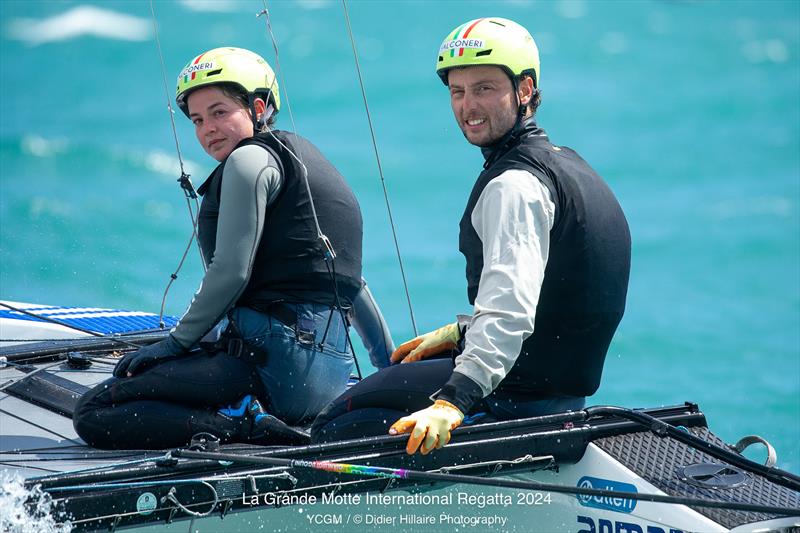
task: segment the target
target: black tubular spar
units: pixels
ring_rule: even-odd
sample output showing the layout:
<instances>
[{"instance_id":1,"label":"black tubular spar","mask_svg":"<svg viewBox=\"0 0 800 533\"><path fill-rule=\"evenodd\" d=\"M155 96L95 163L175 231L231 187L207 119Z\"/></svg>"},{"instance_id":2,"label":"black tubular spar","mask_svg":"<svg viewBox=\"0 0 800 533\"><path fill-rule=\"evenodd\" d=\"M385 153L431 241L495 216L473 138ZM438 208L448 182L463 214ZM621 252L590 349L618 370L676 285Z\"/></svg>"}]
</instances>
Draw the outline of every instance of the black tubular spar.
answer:
<instances>
[{"instance_id":1,"label":"black tubular spar","mask_svg":"<svg viewBox=\"0 0 800 533\"><path fill-rule=\"evenodd\" d=\"M168 330L164 330L149 330L116 336L89 337L81 338L52 340L5 346L0 348L0 356L5 356L9 362L20 362L32 360L41 361L48 359L56 360L65 357L68 352L112 350L123 344L128 349L154 343L168 335Z\"/></svg>"},{"instance_id":2,"label":"black tubular spar","mask_svg":"<svg viewBox=\"0 0 800 533\"><path fill-rule=\"evenodd\" d=\"M790 472L771 467L749 460L741 455L706 441L690 433L662 421L643 412L614 406L596 406L584 409L588 419L594 416L615 416L627 419L637 423L647 428L660 437L668 436L687 445L702 451L707 454L730 464L760 475L775 483L795 491L800 491L800 477Z\"/></svg>"},{"instance_id":3,"label":"black tubular spar","mask_svg":"<svg viewBox=\"0 0 800 533\"><path fill-rule=\"evenodd\" d=\"M754 512L788 516L800 516L800 509L735 502L729 502L651 494L638 493L581 487L574 487L530 481L521 481L474 476L377 467L320 461L312 461L288 459L273 457L258 457L178 449L171 452L174 457L202 459L298 468L306 468L330 473L372 477L391 478L428 483L434 482L457 483L579 495L615 498L643 501Z\"/></svg>"}]
</instances>

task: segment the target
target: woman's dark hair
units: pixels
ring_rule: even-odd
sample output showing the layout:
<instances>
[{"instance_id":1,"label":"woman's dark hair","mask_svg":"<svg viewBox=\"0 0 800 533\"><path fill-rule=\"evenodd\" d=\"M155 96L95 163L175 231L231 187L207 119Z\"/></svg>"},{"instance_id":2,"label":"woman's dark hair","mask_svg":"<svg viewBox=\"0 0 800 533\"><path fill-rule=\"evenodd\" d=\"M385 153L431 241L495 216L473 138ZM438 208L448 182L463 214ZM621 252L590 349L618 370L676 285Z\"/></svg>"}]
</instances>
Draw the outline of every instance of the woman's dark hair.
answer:
<instances>
[{"instance_id":1,"label":"woman's dark hair","mask_svg":"<svg viewBox=\"0 0 800 533\"><path fill-rule=\"evenodd\" d=\"M228 97L231 98L239 103L246 109L250 110L250 102L247 93L241 89L238 85L231 83L220 83L219 87L223 94ZM272 127L276 120L276 115L274 112L269 118L266 125ZM264 95L256 95L267 101L269 99Z\"/></svg>"}]
</instances>

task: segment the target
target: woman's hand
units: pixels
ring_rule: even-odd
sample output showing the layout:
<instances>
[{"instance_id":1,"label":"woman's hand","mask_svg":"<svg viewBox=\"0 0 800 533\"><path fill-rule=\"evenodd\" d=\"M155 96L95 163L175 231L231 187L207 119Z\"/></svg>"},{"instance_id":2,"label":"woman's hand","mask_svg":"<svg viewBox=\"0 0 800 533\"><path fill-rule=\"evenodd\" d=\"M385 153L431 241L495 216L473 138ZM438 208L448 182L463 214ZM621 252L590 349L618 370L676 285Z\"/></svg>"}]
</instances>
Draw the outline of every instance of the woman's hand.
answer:
<instances>
[{"instance_id":1,"label":"woman's hand","mask_svg":"<svg viewBox=\"0 0 800 533\"><path fill-rule=\"evenodd\" d=\"M126 354L117 364L113 371L113 375L118 378L130 377L154 365L167 360L177 358L185 353L187 350L170 335L165 338L151 345L142 347L135 351Z\"/></svg>"}]
</instances>

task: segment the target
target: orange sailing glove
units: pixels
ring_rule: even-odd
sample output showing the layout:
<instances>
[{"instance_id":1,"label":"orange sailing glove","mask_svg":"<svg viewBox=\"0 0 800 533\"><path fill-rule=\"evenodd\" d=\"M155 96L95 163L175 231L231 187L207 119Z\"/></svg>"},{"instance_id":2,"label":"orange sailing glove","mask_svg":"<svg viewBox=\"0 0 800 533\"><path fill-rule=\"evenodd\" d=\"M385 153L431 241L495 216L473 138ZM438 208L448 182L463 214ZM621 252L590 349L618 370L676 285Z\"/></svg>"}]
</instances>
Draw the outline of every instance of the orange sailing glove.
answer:
<instances>
[{"instance_id":1,"label":"orange sailing glove","mask_svg":"<svg viewBox=\"0 0 800 533\"><path fill-rule=\"evenodd\" d=\"M444 400L436 400L432 406L400 419L391 426L389 434L394 435L412 432L405 449L408 454L413 455L419 447L421 454L425 455L435 448L441 448L449 442L451 437L451 431L462 423L464 415L456 406Z\"/></svg>"},{"instance_id":2,"label":"orange sailing glove","mask_svg":"<svg viewBox=\"0 0 800 533\"><path fill-rule=\"evenodd\" d=\"M390 359L393 364L399 361L403 363L418 361L434 355L440 354L446 351L455 349L461 337L460 329L458 323L451 323L436 330L417 337L400 345L392 354Z\"/></svg>"}]
</instances>

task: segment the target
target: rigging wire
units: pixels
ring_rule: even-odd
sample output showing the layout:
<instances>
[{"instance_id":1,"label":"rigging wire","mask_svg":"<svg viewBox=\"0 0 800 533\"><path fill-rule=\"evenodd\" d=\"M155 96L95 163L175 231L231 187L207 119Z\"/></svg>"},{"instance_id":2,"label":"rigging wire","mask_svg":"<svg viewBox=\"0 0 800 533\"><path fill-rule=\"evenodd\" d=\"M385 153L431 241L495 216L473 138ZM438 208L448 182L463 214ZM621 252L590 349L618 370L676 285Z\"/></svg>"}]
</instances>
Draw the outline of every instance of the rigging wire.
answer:
<instances>
[{"instance_id":1,"label":"rigging wire","mask_svg":"<svg viewBox=\"0 0 800 533\"><path fill-rule=\"evenodd\" d=\"M152 0L149 1L157 49L159 54L162 78L169 114L171 126L173 134L181 172L181 179L185 176L188 180L189 176L185 171L174 119L174 112L171 101L169 90L166 79L166 70L162 52L154 8ZM194 199L198 198L189 180L188 184L191 188L185 191L187 195ZM181 183L182 187L185 184Z\"/></svg>"},{"instance_id":2,"label":"rigging wire","mask_svg":"<svg viewBox=\"0 0 800 533\"><path fill-rule=\"evenodd\" d=\"M74 342L77 338L0 338L0 343L7 342L37 342L60 343L67 343Z\"/></svg>"},{"instance_id":3,"label":"rigging wire","mask_svg":"<svg viewBox=\"0 0 800 533\"><path fill-rule=\"evenodd\" d=\"M333 286L335 308L339 311L343 324L348 324L348 320L340 299L336 279L335 262L336 254L330 239L322 232L319 222L312 193L308 179L308 170L302 159L301 148L298 144L298 155L288 148L268 127L266 131L291 157L295 159L302 168L303 180L309 199L317 236L325 249L323 257ZM284 88L284 96L292 127L292 131L296 134L297 130L286 84L281 67L277 42L271 24L271 19L267 5L266 0L262 0L263 8L256 16L265 18L265 26L274 50L277 76ZM361 370L349 332L349 327L345 327L346 339L351 351L359 380L364 379ZM332 314L330 314L320 346L325 343Z\"/></svg>"},{"instance_id":4,"label":"rigging wire","mask_svg":"<svg viewBox=\"0 0 800 533\"><path fill-rule=\"evenodd\" d=\"M51 473L56 473L60 470L57 469L47 468L39 466L29 465L31 464L25 464L24 467L26 469L38 470L39 471ZM29 459L23 459L25 460L13 461L8 461L8 460L0 462L0 465L11 468L19 468L17 462L23 463L25 462L29 462Z\"/></svg>"},{"instance_id":5,"label":"rigging wire","mask_svg":"<svg viewBox=\"0 0 800 533\"><path fill-rule=\"evenodd\" d=\"M288 153L297 161L302 168L303 172L303 181L310 201L310 205L317 235L331 257L335 259L336 255L328 238L323 233L320 227L315 207L315 203L309 186L307 168L302 159L301 147L297 146L300 153L296 154L277 138L271 130L267 129L267 133ZM266 0L262 0L263 6L263 10L255 15L258 17L264 16L266 29L271 41L275 54L275 60L277 77L280 77L280 82L283 87L283 96L285 100L293 132L297 132L288 89L285 78L282 73L277 42L272 29L270 15L267 7Z\"/></svg>"},{"instance_id":6,"label":"rigging wire","mask_svg":"<svg viewBox=\"0 0 800 533\"><path fill-rule=\"evenodd\" d=\"M58 366L64 363L63 359L59 361L40 367L26 373L21 379L26 379L34 375L41 373L46 373L45 371L53 367ZM12 379L0 386L0 393L19 382L19 380ZM2 364L14 368L23 368L28 365L21 365L7 361Z\"/></svg>"},{"instance_id":7,"label":"rigging wire","mask_svg":"<svg viewBox=\"0 0 800 533\"><path fill-rule=\"evenodd\" d=\"M159 36L153 1L149 2L155 38L160 61L162 79L169 117L181 174L177 181L184 193L192 226L192 233L177 267L174 272L170 275L170 279L164 290L160 307L159 320L160 327L164 329L165 325L163 318L166 300L169 291L178 274L182 268L193 242L197 242L197 246L200 256L202 266L205 272L207 267L199 242L196 238L198 230L198 218L192 208L193 201L199 217L200 208L197 193L185 168L182 156L174 118L174 111L167 82L165 64Z\"/></svg>"},{"instance_id":8,"label":"rigging wire","mask_svg":"<svg viewBox=\"0 0 800 533\"><path fill-rule=\"evenodd\" d=\"M353 52L357 74L364 104L376 160L385 200L389 220L399 265L404 288L407 300L414 336L418 336L418 333L409 290L406 278L401 254L395 228L385 179L377 145L373 124L371 117L359 62L357 50L351 26L347 7L346 0L342 0L342 4L347 28Z\"/></svg>"}]
</instances>

